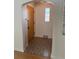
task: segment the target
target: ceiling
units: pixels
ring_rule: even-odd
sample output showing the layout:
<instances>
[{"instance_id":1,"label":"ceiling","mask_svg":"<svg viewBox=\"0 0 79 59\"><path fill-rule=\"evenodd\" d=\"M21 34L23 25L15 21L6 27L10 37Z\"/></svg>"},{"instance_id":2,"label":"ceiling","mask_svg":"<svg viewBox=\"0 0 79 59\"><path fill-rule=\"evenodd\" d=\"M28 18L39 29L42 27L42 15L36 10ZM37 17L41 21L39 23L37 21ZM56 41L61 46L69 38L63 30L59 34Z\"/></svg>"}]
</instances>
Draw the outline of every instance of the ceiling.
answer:
<instances>
[{"instance_id":1,"label":"ceiling","mask_svg":"<svg viewBox=\"0 0 79 59\"><path fill-rule=\"evenodd\" d=\"M65 0L45 0L47 1L51 1L55 3L57 7L58 6L60 8L64 7L65 5Z\"/></svg>"},{"instance_id":2,"label":"ceiling","mask_svg":"<svg viewBox=\"0 0 79 59\"><path fill-rule=\"evenodd\" d=\"M54 2L58 9L59 8L63 8L65 5L65 0L43 0L45 1L49 1ZM28 2L29 1L33 1L31 0L23 0L21 1L25 3L25 1Z\"/></svg>"}]
</instances>

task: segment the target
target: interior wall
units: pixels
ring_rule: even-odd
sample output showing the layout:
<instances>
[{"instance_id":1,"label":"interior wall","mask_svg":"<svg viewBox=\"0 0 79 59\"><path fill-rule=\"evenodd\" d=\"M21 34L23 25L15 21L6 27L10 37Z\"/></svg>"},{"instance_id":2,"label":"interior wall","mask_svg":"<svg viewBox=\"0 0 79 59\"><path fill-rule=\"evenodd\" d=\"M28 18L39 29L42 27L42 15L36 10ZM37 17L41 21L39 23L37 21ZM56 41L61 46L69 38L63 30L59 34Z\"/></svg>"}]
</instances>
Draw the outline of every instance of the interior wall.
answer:
<instances>
[{"instance_id":1,"label":"interior wall","mask_svg":"<svg viewBox=\"0 0 79 59\"><path fill-rule=\"evenodd\" d=\"M14 3L14 50L24 52L24 47L25 49L24 45L24 41L25 41L23 34L23 28L22 25L23 27L22 22L23 18L22 15L23 17L22 10L22 4L26 2L30 1L32 0L15 0Z\"/></svg>"},{"instance_id":2,"label":"interior wall","mask_svg":"<svg viewBox=\"0 0 79 59\"><path fill-rule=\"evenodd\" d=\"M24 39L23 43L24 47L23 45L24 49L25 51L25 49L28 45L28 28L27 30L28 26L27 21L28 20L28 16L27 5L24 5L22 9L23 9L22 12L23 10L23 14L22 19L23 17L22 22L22 27L23 31L22 29L23 33L23 39Z\"/></svg>"},{"instance_id":3,"label":"interior wall","mask_svg":"<svg viewBox=\"0 0 79 59\"><path fill-rule=\"evenodd\" d=\"M52 28L51 25L52 27L51 23L51 19L52 21L51 16L50 14L50 22L45 22L45 8L48 7L51 9L51 8L52 7L47 5L49 4L38 4L40 5L36 5L35 8L35 18L34 16L35 22L35 37L43 37L44 35L48 35L48 38L52 38ZM51 11L52 11L53 10L51 10Z\"/></svg>"},{"instance_id":4,"label":"interior wall","mask_svg":"<svg viewBox=\"0 0 79 59\"><path fill-rule=\"evenodd\" d=\"M52 33L53 31L52 39L53 37L52 50L53 48L52 53L52 57L55 59L65 59L65 36L63 34L63 20L65 20L63 16L64 16L62 13L62 9L58 8L56 8L55 13L56 11L56 15L52 22L53 27L51 28L53 28Z\"/></svg>"},{"instance_id":5,"label":"interior wall","mask_svg":"<svg viewBox=\"0 0 79 59\"><path fill-rule=\"evenodd\" d=\"M22 18L21 13L21 6L19 1L17 0L15 0L14 4L15 2L14 7L14 24L15 22L14 27L14 49L17 51L23 51L23 38L22 31L22 27L21 16Z\"/></svg>"}]
</instances>

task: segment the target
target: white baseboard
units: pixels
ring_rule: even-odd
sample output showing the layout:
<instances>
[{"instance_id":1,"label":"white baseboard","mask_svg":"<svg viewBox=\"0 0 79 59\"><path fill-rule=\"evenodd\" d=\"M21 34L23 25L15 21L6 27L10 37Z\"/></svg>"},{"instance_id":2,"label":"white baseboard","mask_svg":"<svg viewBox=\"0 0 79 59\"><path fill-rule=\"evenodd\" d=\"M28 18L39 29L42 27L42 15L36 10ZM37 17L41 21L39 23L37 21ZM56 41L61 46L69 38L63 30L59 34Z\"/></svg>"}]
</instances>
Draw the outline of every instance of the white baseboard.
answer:
<instances>
[{"instance_id":1,"label":"white baseboard","mask_svg":"<svg viewBox=\"0 0 79 59\"><path fill-rule=\"evenodd\" d=\"M28 42L25 47L24 48L24 49L15 48L14 51L24 52L27 46L28 46Z\"/></svg>"},{"instance_id":2,"label":"white baseboard","mask_svg":"<svg viewBox=\"0 0 79 59\"><path fill-rule=\"evenodd\" d=\"M24 50L22 49L16 49L18 48L14 49L14 51L24 52Z\"/></svg>"},{"instance_id":3,"label":"white baseboard","mask_svg":"<svg viewBox=\"0 0 79 59\"><path fill-rule=\"evenodd\" d=\"M53 57L55 56L51 55L51 59L55 58Z\"/></svg>"}]
</instances>

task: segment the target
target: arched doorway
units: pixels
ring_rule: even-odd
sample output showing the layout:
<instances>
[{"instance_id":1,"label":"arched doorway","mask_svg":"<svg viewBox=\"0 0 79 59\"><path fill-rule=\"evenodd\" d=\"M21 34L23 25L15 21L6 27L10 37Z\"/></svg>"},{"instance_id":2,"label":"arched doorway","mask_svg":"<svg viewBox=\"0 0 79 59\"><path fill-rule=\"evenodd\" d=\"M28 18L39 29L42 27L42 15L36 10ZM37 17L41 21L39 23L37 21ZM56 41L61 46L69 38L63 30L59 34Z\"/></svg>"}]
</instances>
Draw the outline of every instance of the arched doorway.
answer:
<instances>
[{"instance_id":1,"label":"arched doorway","mask_svg":"<svg viewBox=\"0 0 79 59\"><path fill-rule=\"evenodd\" d=\"M27 48L25 50L26 53L30 53L35 55L46 56L50 57L51 56L52 42L52 20L53 14L51 13L53 13L52 9L54 5L54 4L51 3L46 1L42 1L37 4L36 4L32 1L29 3L23 5L27 5L27 7L26 7L28 10L28 17L27 21L28 25L27 30L28 28L28 34L27 32L28 36L27 35L29 44ZM29 31L30 30L32 31Z\"/></svg>"}]
</instances>

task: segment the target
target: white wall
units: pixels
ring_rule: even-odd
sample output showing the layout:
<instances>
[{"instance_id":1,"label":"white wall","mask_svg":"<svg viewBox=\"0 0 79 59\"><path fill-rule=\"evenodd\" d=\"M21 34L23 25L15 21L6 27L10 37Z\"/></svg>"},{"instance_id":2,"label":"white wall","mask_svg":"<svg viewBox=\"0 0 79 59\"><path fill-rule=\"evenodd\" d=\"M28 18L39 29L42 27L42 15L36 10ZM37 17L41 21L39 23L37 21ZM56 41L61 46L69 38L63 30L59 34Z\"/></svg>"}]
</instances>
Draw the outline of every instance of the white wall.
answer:
<instances>
[{"instance_id":1,"label":"white wall","mask_svg":"<svg viewBox=\"0 0 79 59\"><path fill-rule=\"evenodd\" d=\"M35 19L35 37L43 37L43 35L48 35L49 38L52 38L52 27L51 27L51 18L50 18L50 22L48 22L47 23L45 22L45 8L48 7L47 4L39 4L39 5L35 6L35 16L34 19ZM49 7L50 9L51 7ZM51 16L50 17L51 17Z\"/></svg>"},{"instance_id":2,"label":"white wall","mask_svg":"<svg viewBox=\"0 0 79 59\"><path fill-rule=\"evenodd\" d=\"M23 9L22 22L22 27L23 31L22 29L23 33L23 39L24 39L23 43L24 47L23 45L24 49L25 51L25 49L28 45L28 23L27 25L28 16L27 5L24 5L22 9Z\"/></svg>"},{"instance_id":3,"label":"white wall","mask_svg":"<svg viewBox=\"0 0 79 59\"><path fill-rule=\"evenodd\" d=\"M52 23L53 27L51 28L53 28L52 33L53 31L53 37L52 35L53 40L52 47L53 51L52 49L52 53L51 57L52 55L54 59L65 59L65 37L66 36L62 35L63 29L63 21L64 17L63 19L61 9L58 8L57 7L55 12L57 13L55 18L53 19Z\"/></svg>"},{"instance_id":4,"label":"white wall","mask_svg":"<svg viewBox=\"0 0 79 59\"><path fill-rule=\"evenodd\" d=\"M15 9L14 13L15 11L14 16L15 16L14 19L15 17L14 21L15 25L14 26L14 37L15 35L14 40L14 49L18 51L23 51L23 40L22 29L22 25L21 18L22 20L21 16L22 18L21 13L21 6L19 1L17 0L15 0L14 4L15 2L15 7L14 5Z\"/></svg>"},{"instance_id":5,"label":"white wall","mask_svg":"<svg viewBox=\"0 0 79 59\"><path fill-rule=\"evenodd\" d=\"M22 4L31 0L15 0L14 5L14 50L15 50L23 52L24 50L24 40L25 42L24 38L23 33L22 20L23 20L22 15Z\"/></svg>"}]
</instances>

